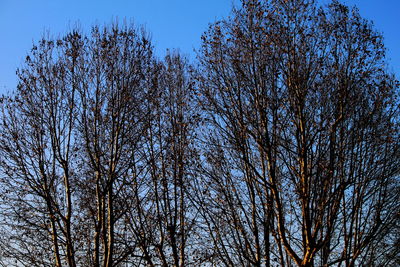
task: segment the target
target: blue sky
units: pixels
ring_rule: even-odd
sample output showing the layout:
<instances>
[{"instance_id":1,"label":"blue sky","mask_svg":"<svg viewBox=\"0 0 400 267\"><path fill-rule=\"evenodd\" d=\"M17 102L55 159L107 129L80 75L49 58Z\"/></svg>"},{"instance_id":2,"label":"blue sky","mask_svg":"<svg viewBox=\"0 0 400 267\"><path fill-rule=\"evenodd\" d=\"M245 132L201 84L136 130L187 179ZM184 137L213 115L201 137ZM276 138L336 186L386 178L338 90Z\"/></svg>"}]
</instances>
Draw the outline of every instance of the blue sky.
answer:
<instances>
[{"instance_id":1,"label":"blue sky","mask_svg":"<svg viewBox=\"0 0 400 267\"><path fill-rule=\"evenodd\" d=\"M0 94L15 89L17 81L15 71L22 63L33 42L38 40L48 30L52 36L63 35L78 22L85 31L95 24L105 25L116 19L132 21L138 25L144 25L151 34L158 54L162 56L167 48L178 48L187 55L194 57L193 50L199 48L201 35L206 29L208 24L229 14L232 2L238 3L239 0L115 0L0 0ZM357 5L363 17L374 21L376 29L383 33L388 51L390 70L400 75L400 18L400 0L343 0L349 5ZM319 0L323 3L330 2L327 0Z\"/></svg>"}]
</instances>

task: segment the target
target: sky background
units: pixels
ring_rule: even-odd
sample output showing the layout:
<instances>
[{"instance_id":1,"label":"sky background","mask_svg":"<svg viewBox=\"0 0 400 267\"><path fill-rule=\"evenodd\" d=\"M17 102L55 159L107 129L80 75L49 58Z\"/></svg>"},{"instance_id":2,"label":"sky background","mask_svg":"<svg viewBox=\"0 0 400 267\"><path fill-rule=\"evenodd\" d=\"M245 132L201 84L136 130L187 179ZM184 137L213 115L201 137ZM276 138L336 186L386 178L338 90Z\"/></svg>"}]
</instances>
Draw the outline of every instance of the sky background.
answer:
<instances>
[{"instance_id":1,"label":"sky background","mask_svg":"<svg viewBox=\"0 0 400 267\"><path fill-rule=\"evenodd\" d=\"M194 50L200 48L200 36L207 28L208 24L229 15L233 3L239 3L240 0L120 0L0 0L0 94L12 91L16 87L17 81L15 70L23 64L23 60L34 43L42 37L44 33L48 32L53 36L64 35L78 23L83 30L89 30L94 24L105 25L116 19L122 22L125 18L128 22L132 21L137 25L144 25L151 34L157 55L164 56L166 48L176 48L191 58L195 57ZM375 28L383 34L388 53L389 70L395 73L400 79L400 0L343 0L343 2L351 6L356 5L364 18L374 21ZM330 0L318 0L323 4Z\"/></svg>"}]
</instances>

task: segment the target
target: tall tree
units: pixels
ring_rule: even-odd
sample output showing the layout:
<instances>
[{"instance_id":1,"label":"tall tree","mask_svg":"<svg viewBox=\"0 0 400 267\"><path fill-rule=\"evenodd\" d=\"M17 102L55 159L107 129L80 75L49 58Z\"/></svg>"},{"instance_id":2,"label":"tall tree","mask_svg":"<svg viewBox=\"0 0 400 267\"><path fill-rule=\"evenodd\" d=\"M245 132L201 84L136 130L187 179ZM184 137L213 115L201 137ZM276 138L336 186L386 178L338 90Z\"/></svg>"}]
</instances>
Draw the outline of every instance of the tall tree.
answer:
<instances>
[{"instance_id":1,"label":"tall tree","mask_svg":"<svg viewBox=\"0 0 400 267\"><path fill-rule=\"evenodd\" d=\"M193 167L197 157L194 148L195 126L198 118L193 100L193 89L187 61L178 52L172 52L167 54L164 61L157 64L157 76L155 76L156 91L148 105L148 127L144 136L145 142L142 147L135 174L135 179L130 197L126 201L130 207L129 228L140 246L140 250L147 266L186 266L194 264L193 253L196 241L193 234L196 230L196 214L193 209L190 199L192 182L195 178Z\"/></svg>"},{"instance_id":2,"label":"tall tree","mask_svg":"<svg viewBox=\"0 0 400 267\"><path fill-rule=\"evenodd\" d=\"M17 265L29 266L34 263L38 266L62 266L64 261L70 266L75 266L75 248L78 226L75 220L77 215L73 202L73 181L75 177L74 168L77 161L73 151L77 148L74 136L74 128L76 124L77 103L75 82L76 76L74 72L82 43L78 32L73 32L57 42L43 39L33 48L31 54L26 59L26 66L18 72L20 80L17 91L14 96L3 99L0 148L2 173L7 177L2 180L2 216L5 221L5 229L9 230L5 236L9 241L2 247L4 255L13 257Z\"/></svg>"},{"instance_id":3,"label":"tall tree","mask_svg":"<svg viewBox=\"0 0 400 267\"><path fill-rule=\"evenodd\" d=\"M313 0L242 0L242 6L233 10L232 17L213 24L203 36L197 69L177 52L168 53L164 59L156 59L148 36L143 30L130 26L95 27L86 35L76 30L57 40L45 38L35 45L18 73L19 85L14 94L1 98L0 135L0 266L236 266L393 266L399 263L399 173L400 169L399 84L387 70L382 36L358 12L334 1L327 7L318 7Z\"/></svg>"},{"instance_id":4,"label":"tall tree","mask_svg":"<svg viewBox=\"0 0 400 267\"><path fill-rule=\"evenodd\" d=\"M204 138L210 145L204 155L205 163L202 167L207 188L198 201L213 244L211 248L219 263L227 266L238 265L272 266L275 262L283 266L345 265L354 266L370 260L370 264L379 264L371 256L374 249L387 234L391 233L399 212L397 183L399 174L399 130L398 83L386 70L384 46L380 34L373 30L371 24L360 17L356 9L350 9L334 0L327 8L318 8L312 0L270 1L247 0L243 2L242 8L235 10L232 18L213 24L203 37L198 84L202 94L200 101L207 115L209 133Z\"/></svg>"},{"instance_id":5,"label":"tall tree","mask_svg":"<svg viewBox=\"0 0 400 267\"><path fill-rule=\"evenodd\" d=\"M82 203L88 217L93 224L93 243L90 247L93 251L93 266L115 266L129 255L131 248L126 242L125 235L122 218L127 211L124 206L123 192L130 182L138 149L141 144L146 126L148 113L145 107L146 99L151 90L150 85L152 74L152 46L147 36L134 28L120 28L114 25L113 28L101 30L97 28L92 29L92 37L88 42L87 48L88 54L82 69L79 90L81 105L79 116L79 138L84 149L81 154L85 180L81 180L81 186L86 189L81 191Z\"/></svg>"},{"instance_id":6,"label":"tall tree","mask_svg":"<svg viewBox=\"0 0 400 267\"><path fill-rule=\"evenodd\" d=\"M126 244L121 219L126 210L122 205L121 192L130 178L137 149L144 135L148 114L144 104L148 94L152 59L152 47L146 33L131 26L119 27L115 25L109 28L93 28L91 35L87 38L76 30L59 40L43 39L26 58L26 63L19 73L20 83L14 96L3 99L0 146L3 190L2 215L5 221L3 229L12 242L3 242L3 256L16 260L15 265L36 266L74 266L78 265L115 266L129 255L131 247Z\"/></svg>"}]
</instances>

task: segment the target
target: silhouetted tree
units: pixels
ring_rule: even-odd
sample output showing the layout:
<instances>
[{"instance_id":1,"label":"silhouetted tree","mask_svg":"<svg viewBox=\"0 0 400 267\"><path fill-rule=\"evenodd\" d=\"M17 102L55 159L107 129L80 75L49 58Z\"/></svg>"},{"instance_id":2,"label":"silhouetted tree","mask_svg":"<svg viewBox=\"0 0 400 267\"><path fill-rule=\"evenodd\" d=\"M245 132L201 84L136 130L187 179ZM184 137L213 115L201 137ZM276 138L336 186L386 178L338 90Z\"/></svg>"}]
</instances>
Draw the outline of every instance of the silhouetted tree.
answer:
<instances>
[{"instance_id":1,"label":"silhouetted tree","mask_svg":"<svg viewBox=\"0 0 400 267\"><path fill-rule=\"evenodd\" d=\"M164 59L153 56L153 48L146 31L129 26L94 27L89 35L76 30L58 39L44 38L35 45L18 71L19 85L14 93L1 99L0 144L0 266L177 266L394 266L399 264L399 165L399 84L387 70L382 36L373 29L371 23L361 18L356 9L350 9L337 1L321 8L312 0L242 0L242 7L234 8L231 18L212 24L203 37L196 67L177 52L168 52Z\"/></svg>"},{"instance_id":2,"label":"silhouetted tree","mask_svg":"<svg viewBox=\"0 0 400 267\"><path fill-rule=\"evenodd\" d=\"M125 243L122 218L126 210L121 204L122 191L132 178L131 174L138 147L143 138L147 122L146 100L150 90L152 47L145 33L130 27L113 26L105 29L93 28L90 38L76 31L59 40L43 39L27 57L25 66L18 72L20 80L17 91L14 95L3 100L3 113L1 127L0 152L2 156L3 188L2 216L7 221L3 224L11 241L3 244L3 256L15 259L16 265L37 266L89 265L98 266L116 266L129 255L131 247Z\"/></svg>"},{"instance_id":3,"label":"silhouetted tree","mask_svg":"<svg viewBox=\"0 0 400 267\"><path fill-rule=\"evenodd\" d=\"M124 260L131 252L131 240L126 240L127 232L123 218L127 210L124 206L124 190L132 183L134 178L132 174L147 125L148 114L145 103L152 91L151 84L153 60L151 44L146 34L131 28L119 28L115 26L108 30L93 29L92 36L87 45L87 55L82 66L79 93L81 105L79 116L78 135L83 149L81 163L82 177L86 178L80 180L81 194L81 209L86 210L86 216L92 224L91 230L93 237L90 250L93 254L93 266L115 266Z\"/></svg>"},{"instance_id":4,"label":"silhouetted tree","mask_svg":"<svg viewBox=\"0 0 400 267\"><path fill-rule=\"evenodd\" d=\"M12 257L17 266L61 266L64 261L70 266L76 266L75 257L76 236L79 227L76 220L77 215L73 202L76 157L74 153L77 147L74 131L77 111L75 80L77 76L74 72L82 43L78 33L72 33L57 42L44 39L34 46L26 61L25 67L17 72L20 80L17 91L13 96L3 99L0 146L2 174L2 199L1 211L7 233L3 236L6 240L2 245L3 257Z\"/></svg>"},{"instance_id":5,"label":"silhouetted tree","mask_svg":"<svg viewBox=\"0 0 400 267\"><path fill-rule=\"evenodd\" d=\"M148 104L147 111L149 115L147 123L148 127L144 137L145 141L141 149L141 153L134 174L136 181L132 186L133 190L126 202L131 207L130 214L127 220L134 239L136 239L147 266L186 266L194 264L193 253L196 242L193 232L197 231L196 226L196 214L193 209L189 196L192 182L195 178L193 167L197 157L194 148L195 126L198 118L192 97L193 92L188 63L176 52L167 55L164 61L155 66L158 75L154 77L157 89L152 99Z\"/></svg>"},{"instance_id":6,"label":"silhouetted tree","mask_svg":"<svg viewBox=\"0 0 400 267\"><path fill-rule=\"evenodd\" d=\"M198 84L202 94L201 101L208 123L204 140L210 144L204 153L205 163L202 167L206 188L200 188L198 200L212 244L209 248L220 265L289 266L323 266L338 265L353 266L362 264L379 265L378 255L372 256L382 240L392 233L399 213L398 194L399 158L399 132L398 83L386 70L385 53L381 35L372 29L371 24L360 17L356 9L350 9L334 0L327 8L318 8L312 0L267 1L249 0L243 2L242 8L235 10L232 18L213 24L203 37Z\"/></svg>"}]
</instances>

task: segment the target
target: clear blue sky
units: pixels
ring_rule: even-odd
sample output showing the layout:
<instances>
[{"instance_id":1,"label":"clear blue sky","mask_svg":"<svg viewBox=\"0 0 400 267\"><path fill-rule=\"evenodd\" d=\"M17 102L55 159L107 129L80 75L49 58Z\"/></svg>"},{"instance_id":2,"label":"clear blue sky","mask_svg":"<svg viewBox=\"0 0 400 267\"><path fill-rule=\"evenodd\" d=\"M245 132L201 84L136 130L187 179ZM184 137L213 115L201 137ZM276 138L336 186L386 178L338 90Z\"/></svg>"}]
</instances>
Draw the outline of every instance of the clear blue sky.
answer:
<instances>
[{"instance_id":1,"label":"clear blue sky","mask_svg":"<svg viewBox=\"0 0 400 267\"><path fill-rule=\"evenodd\" d=\"M238 0L86 0L0 0L0 94L14 89L17 81L15 71L22 63L33 42L38 40L46 30L52 35L64 34L78 22L85 31L95 24L107 24L116 19L133 21L138 25L144 25L151 34L158 53L161 57L167 48L178 48L184 53L193 57L193 50L199 47L201 33L206 30L208 24L229 14L232 2L238 3ZM383 33L388 51L390 69L400 76L400 19L400 0L343 0L349 5L357 5L363 17L373 20L376 28ZM330 2L327 0L319 0L323 3Z\"/></svg>"}]
</instances>

